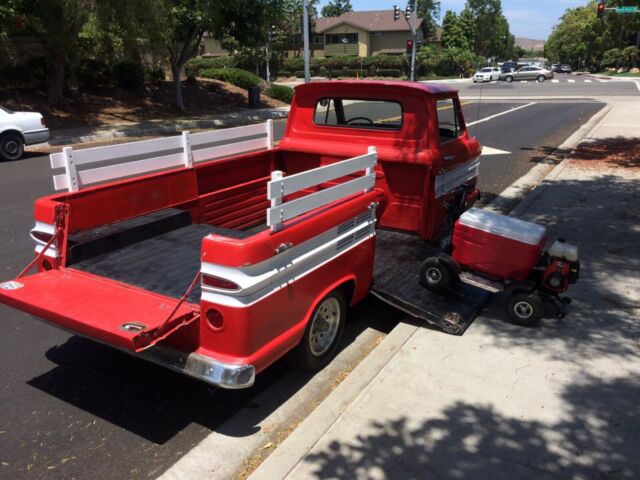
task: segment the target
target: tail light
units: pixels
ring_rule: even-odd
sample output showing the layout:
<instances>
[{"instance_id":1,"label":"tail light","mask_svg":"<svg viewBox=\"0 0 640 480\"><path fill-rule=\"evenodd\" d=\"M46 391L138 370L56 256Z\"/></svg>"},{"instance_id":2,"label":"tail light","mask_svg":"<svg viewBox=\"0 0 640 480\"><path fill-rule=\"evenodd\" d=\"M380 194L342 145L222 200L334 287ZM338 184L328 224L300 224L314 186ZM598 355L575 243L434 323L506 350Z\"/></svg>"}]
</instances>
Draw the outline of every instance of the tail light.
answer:
<instances>
[{"instance_id":1,"label":"tail light","mask_svg":"<svg viewBox=\"0 0 640 480\"><path fill-rule=\"evenodd\" d=\"M203 285L223 290L229 290L231 291L236 290L240 290L240 286L234 282L218 277L210 275L202 274L202 281Z\"/></svg>"},{"instance_id":2,"label":"tail light","mask_svg":"<svg viewBox=\"0 0 640 480\"><path fill-rule=\"evenodd\" d=\"M41 115L40 121L42 126L45 127L46 127L45 121L43 117Z\"/></svg>"},{"instance_id":3,"label":"tail light","mask_svg":"<svg viewBox=\"0 0 640 480\"><path fill-rule=\"evenodd\" d=\"M48 243L51 238L53 234L36 230L32 230L30 233L32 238L37 241L42 242L44 244Z\"/></svg>"}]
</instances>

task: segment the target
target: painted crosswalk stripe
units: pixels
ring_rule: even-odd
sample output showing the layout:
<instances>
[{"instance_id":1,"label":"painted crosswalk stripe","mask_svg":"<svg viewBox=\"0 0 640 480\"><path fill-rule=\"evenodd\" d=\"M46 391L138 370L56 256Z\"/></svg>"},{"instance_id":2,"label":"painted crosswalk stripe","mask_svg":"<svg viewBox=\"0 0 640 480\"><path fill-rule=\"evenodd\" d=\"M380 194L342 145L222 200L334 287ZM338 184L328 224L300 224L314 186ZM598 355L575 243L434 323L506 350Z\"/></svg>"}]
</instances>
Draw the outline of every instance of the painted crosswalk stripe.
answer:
<instances>
[{"instance_id":1,"label":"painted crosswalk stripe","mask_svg":"<svg viewBox=\"0 0 640 480\"><path fill-rule=\"evenodd\" d=\"M591 83L592 81L588 79L585 79L584 82L587 83Z\"/></svg>"},{"instance_id":2,"label":"painted crosswalk stripe","mask_svg":"<svg viewBox=\"0 0 640 480\"><path fill-rule=\"evenodd\" d=\"M553 78L552 83L559 83L559 80L558 79L554 79Z\"/></svg>"},{"instance_id":3,"label":"painted crosswalk stripe","mask_svg":"<svg viewBox=\"0 0 640 480\"><path fill-rule=\"evenodd\" d=\"M569 79L568 82L571 83L575 83L575 80L571 79Z\"/></svg>"},{"instance_id":4,"label":"painted crosswalk stripe","mask_svg":"<svg viewBox=\"0 0 640 480\"><path fill-rule=\"evenodd\" d=\"M528 81L527 80L523 80L522 83L528 83Z\"/></svg>"}]
</instances>

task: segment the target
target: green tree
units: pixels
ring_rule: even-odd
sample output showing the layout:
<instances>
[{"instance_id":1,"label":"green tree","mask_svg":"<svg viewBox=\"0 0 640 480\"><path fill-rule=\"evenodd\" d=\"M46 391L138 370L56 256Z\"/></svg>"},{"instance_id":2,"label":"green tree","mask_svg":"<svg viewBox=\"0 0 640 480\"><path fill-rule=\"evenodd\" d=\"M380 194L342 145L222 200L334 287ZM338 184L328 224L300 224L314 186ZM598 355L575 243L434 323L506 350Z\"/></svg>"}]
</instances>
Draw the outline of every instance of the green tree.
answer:
<instances>
[{"instance_id":1,"label":"green tree","mask_svg":"<svg viewBox=\"0 0 640 480\"><path fill-rule=\"evenodd\" d=\"M441 5L439 0L417 0L415 4L417 17L423 19L427 29L427 36L435 36L437 25L437 21L440 16L440 11Z\"/></svg>"},{"instance_id":2,"label":"green tree","mask_svg":"<svg viewBox=\"0 0 640 480\"><path fill-rule=\"evenodd\" d=\"M505 58L511 55L515 39L509 30L509 24L502 12L501 0L467 0L466 7L470 12L473 18L474 32L474 40L473 44L475 53L484 57L492 57Z\"/></svg>"},{"instance_id":3,"label":"green tree","mask_svg":"<svg viewBox=\"0 0 640 480\"><path fill-rule=\"evenodd\" d=\"M337 17L345 13L353 11L352 4L351 6L350 0L331 0L327 5L323 7L321 13L323 17Z\"/></svg>"},{"instance_id":4,"label":"green tree","mask_svg":"<svg viewBox=\"0 0 640 480\"><path fill-rule=\"evenodd\" d=\"M460 18L454 11L447 11L443 19L442 26L442 43L444 48L456 48L465 50L469 50L471 46L469 40L466 36L461 24Z\"/></svg>"},{"instance_id":5,"label":"green tree","mask_svg":"<svg viewBox=\"0 0 640 480\"><path fill-rule=\"evenodd\" d=\"M47 55L48 65L47 95L50 106L56 106L63 100L66 72L66 68L71 56L77 53L80 41L79 35L91 12L95 7L95 0L23 0L12 2L11 15L23 23L25 27L39 42Z\"/></svg>"}]
</instances>

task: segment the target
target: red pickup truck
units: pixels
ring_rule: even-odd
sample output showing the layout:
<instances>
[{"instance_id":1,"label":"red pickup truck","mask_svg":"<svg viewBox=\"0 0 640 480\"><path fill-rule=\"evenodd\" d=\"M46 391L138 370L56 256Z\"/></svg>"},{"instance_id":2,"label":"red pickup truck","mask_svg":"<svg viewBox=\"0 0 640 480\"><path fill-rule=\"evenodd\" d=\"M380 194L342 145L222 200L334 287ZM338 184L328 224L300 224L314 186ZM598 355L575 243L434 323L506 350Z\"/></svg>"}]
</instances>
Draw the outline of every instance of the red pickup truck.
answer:
<instances>
[{"instance_id":1,"label":"red pickup truck","mask_svg":"<svg viewBox=\"0 0 640 480\"><path fill-rule=\"evenodd\" d=\"M450 230L454 220L476 200L480 144L468 135L456 91L443 86L396 82L343 81L310 83L297 87L283 139L275 147L271 123L75 151L69 148L51 156L52 168L64 170L54 176L55 189L67 191L38 199L35 204L35 227L30 234L37 245L35 259L16 279L0 284L0 301L71 331L227 389L251 386L256 374L296 347L301 365L308 369L320 369L335 356L345 323L347 307L363 299L377 283L395 285L403 249L413 248L419 261L427 257L421 246L439 239L443 230ZM35 265L38 273L26 274ZM417 277L419 266L410 267Z\"/></svg>"}]
</instances>

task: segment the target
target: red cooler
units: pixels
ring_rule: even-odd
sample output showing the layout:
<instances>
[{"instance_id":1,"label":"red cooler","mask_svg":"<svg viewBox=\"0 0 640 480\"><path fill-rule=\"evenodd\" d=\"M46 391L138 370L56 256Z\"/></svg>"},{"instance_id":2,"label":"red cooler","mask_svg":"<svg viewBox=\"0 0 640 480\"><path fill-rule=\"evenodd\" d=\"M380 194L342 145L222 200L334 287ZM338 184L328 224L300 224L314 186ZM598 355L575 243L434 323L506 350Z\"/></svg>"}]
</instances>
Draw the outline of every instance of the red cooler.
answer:
<instances>
[{"instance_id":1,"label":"red cooler","mask_svg":"<svg viewBox=\"0 0 640 480\"><path fill-rule=\"evenodd\" d=\"M527 279L531 271L537 264L543 251L546 240L546 230L543 226L476 208L472 208L461 215L455 226L452 240L453 248L453 257L463 268L501 279L510 279L516 281L523 281Z\"/></svg>"}]
</instances>

